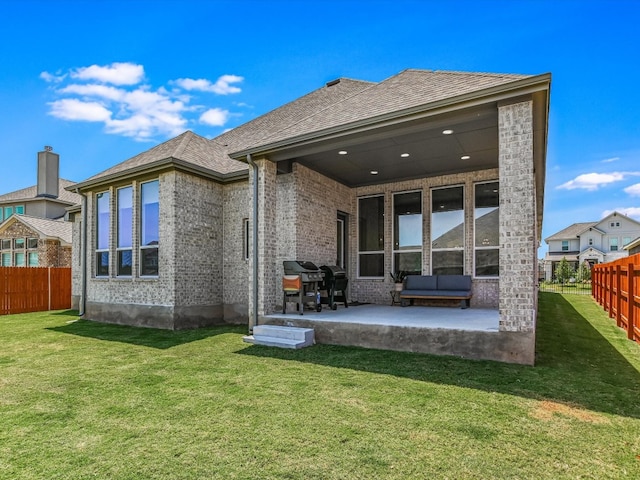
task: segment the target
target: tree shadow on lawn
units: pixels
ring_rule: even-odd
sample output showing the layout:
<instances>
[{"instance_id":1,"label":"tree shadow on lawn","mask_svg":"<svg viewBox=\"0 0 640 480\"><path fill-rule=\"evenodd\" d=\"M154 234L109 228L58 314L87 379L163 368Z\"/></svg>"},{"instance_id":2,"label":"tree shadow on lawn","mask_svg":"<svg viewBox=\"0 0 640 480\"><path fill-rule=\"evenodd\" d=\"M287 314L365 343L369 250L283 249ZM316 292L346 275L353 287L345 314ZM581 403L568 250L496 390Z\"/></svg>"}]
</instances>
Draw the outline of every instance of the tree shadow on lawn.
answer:
<instances>
[{"instance_id":1,"label":"tree shadow on lawn","mask_svg":"<svg viewBox=\"0 0 640 480\"><path fill-rule=\"evenodd\" d=\"M161 349L168 349L180 345L227 333L246 333L246 326L217 326L197 329L172 331L168 330L101 323L88 320L79 319L63 326L51 327L47 330L101 340L125 343Z\"/></svg>"},{"instance_id":2,"label":"tree shadow on lawn","mask_svg":"<svg viewBox=\"0 0 640 480\"><path fill-rule=\"evenodd\" d=\"M550 293L540 293L537 329L536 367L431 355L366 349L362 348L322 345L300 350L287 350L254 345L237 352L238 354L285 359L409 378L421 381L451 385L559 403L574 407L640 419L640 371L626 357L562 296ZM622 345L628 341L624 335L614 331L612 341ZM634 364L640 367L640 353L633 344L631 350Z\"/></svg>"}]
</instances>

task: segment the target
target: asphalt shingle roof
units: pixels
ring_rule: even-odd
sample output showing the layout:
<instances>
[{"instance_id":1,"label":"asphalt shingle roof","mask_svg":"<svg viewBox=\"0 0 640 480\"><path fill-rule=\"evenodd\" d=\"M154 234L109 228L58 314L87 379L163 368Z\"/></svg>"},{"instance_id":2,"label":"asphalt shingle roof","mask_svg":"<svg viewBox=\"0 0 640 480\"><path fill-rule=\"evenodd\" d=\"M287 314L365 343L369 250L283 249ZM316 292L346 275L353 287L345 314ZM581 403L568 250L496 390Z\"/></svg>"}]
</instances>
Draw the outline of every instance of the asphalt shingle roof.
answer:
<instances>
[{"instance_id":1,"label":"asphalt shingle roof","mask_svg":"<svg viewBox=\"0 0 640 480\"><path fill-rule=\"evenodd\" d=\"M550 236L545 239L546 242L557 240L575 239L582 233L589 228L596 226L599 222L584 222L580 223L575 223L564 229Z\"/></svg>"},{"instance_id":2,"label":"asphalt shingle roof","mask_svg":"<svg viewBox=\"0 0 640 480\"><path fill-rule=\"evenodd\" d=\"M46 237L52 237L61 239L64 243L71 244L72 242L72 223L68 221L48 219L18 214L14 214L15 220L23 223L28 227Z\"/></svg>"},{"instance_id":3,"label":"asphalt shingle roof","mask_svg":"<svg viewBox=\"0 0 640 480\"><path fill-rule=\"evenodd\" d=\"M38 199L42 197L37 197L37 185L0 195L0 203L5 203ZM79 204L81 201L81 196L76 193L66 190L66 188L77 183L63 179L59 179L59 183L58 200L72 204ZM45 198L50 199L50 197L43 197Z\"/></svg>"}]
</instances>

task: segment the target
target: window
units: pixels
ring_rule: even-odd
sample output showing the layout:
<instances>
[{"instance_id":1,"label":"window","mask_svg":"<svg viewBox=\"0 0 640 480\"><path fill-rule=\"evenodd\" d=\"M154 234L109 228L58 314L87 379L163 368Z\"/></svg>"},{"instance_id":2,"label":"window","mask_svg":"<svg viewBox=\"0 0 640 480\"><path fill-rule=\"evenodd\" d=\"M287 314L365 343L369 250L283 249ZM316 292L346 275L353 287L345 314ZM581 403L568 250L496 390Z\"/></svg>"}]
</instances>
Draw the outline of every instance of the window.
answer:
<instances>
[{"instance_id":1,"label":"window","mask_svg":"<svg viewBox=\"0 0 640 480\"><path fill-rule=\"evenodd\" d=\"M19 250L24 249L25 247L25 239L23 238L15 238L14 241L14 249Z\"/></svg>"},{"instance_id":2,"label":"window","mask_svg":"<svg viewBox=\"0 0 640 480\"><path fill-rule=\"evenodd\" d=\"M623 247L627 245L631 242L631 238L629 237L623 237L622 244Z\"/></svg>"},{"instance_id":3,"label":"window","mask_svg":"<svg viewBox=\"0 0 640 480\"><path fill-rule=\"evenodd\" d=\"M431 240L432 250L432 274L464 274L464 194L462 186L455 187L432 189Z\"/></svg>"},{"instance_id":4,"label":"window","mask_svg":"<svg viewBox=\"0 0 640 480\"><path fill-rule=\"evenodd\" d=\"M569 241L567 240L562 240L562 245L561 250L564 251L569 251Z\"/></svg>"},{"instance_id":5,"label":"window","mask_svg":"<svg viewBox=\"0 0 640 480\"><path fill-rule=\"evenodd\" d=\"M132 228L133 224L132 211L133 199L132 186L117 189L117 246L116 250L117 254L117 276L131 276L132 272L132 239L133 235Z\"/></svg>"},{"instance_id":6,"label":"window","mask_svg":"<svg viewBox=\"0 0 640 480\"><path fill-rule=\"evenodd\" d=\"M159 234L159 182L156 180L144 183L141 186L140 215L140 276L158 276L158 256Z\"/></svg>"},{"instance_id":7,"label":"window","mask_svg":"<svg viewBox=\"0 0 640 480\"><path fill-rule=\"evenodd\" d=\"M591 238L589 238L588 241L589 246L592 246L593 244L593 239Z\"/></svg>"},{"instance_id":8,"label":"window","mask_svg":"<svg viewBox=\"0 0 640 480\"><path fill-rule=\"evenodd\" d=\"M250 254L250 231L249 218L245 218L243 221L243 258L248 261Z\"/></svg>"},{"instance_id":9,"label":"window","mask_svg":"<svg viewBox=\"0 0 640 480\"><path fill-rule=\"evenodd\" d=\"M394 212L394 248L393 255L394 271L404 271L409 273L418 274L422 274L422 192L412 192L395 194L393 198Z\"/></svg>"},{"instance_id":10,"label":"window","mask_svg":"<svg viewBox=\"0 0 640 480\"><path fill-rule=\"evenodd\" d=\"M31 267L37 267L39 264L38 252L28 252L28 266Z\"/></svg>"},{"instance_id":11,"label":"window","mask_svg":"<svg viewBox=\"0 0 640 480\"><path fill-rule=\"evenodd\" d=\"M25 253L23 252L15 252L14 255L14 266L19 267L24 267L25 265Z\"/></svg>"},{"instance_id":12,"label":"window","mask_svg":"<svg viewBox=\"0 0 640 480\"><path fill-rule=\"evenodd\" d=\"M96 195L96 215L97 219L96 226L96 276L109 276L109 251L110 221L110 192L103 192Z\"/></svg>"},{"instance_id":13,"label":"window","mask_svg":"<svg viewBox=\"0 0 640 480\"><path fill-rule=\"evenodd\" d=\"M612 238L610 238L610 251L617 251L618 249L618 238L616 237Z\"/></svg>"},{"instance_id":14,"label":"window","mask_svg":"<svg viewBox=\"0 0 640 480\"><path fill-rule=\"evenodd\" d=\"M6 206L8 207L4 207L4 218L5 220L9 218L13 213L13 207L11 206Z\"/></svg>"},{"instance_id":15,"label":"window","mask_svg":"<svg viewBox=\"0 0 640 480\"><path fill-rule=\"evenodd\" d=\"M12 241L11 239L3 239L1 242L1 246L2 250L9 250L11 249Z\"/></svg>"},{"instance_id":16,"label":"window","mask_svg":"<svg viewBox=\"0 0 640 480\"><path fill-rule=\"evenodd\" d=\"M371 197L361 198L358 201L358 234L359 238L358 263L358 277L375 277L379 278L384 277L384 196L380 195Z\"/></svg>"},{"instance_id":17,"label":"window","mask_svg":"<svg viewBox=\"0 0 640 480\"><path fill-rule=\"evenodd\" d=\"M6 267L10 266L12 265L11 260L11 252L2 252L1 257L1 266Z\"/></svg>"},{"instance_id":18,"label":"window","mask_svg":"<svg viewBox=\"0 0 640 480\"><path fill-rule=\"evenodd\" d=\"M24 214L24 206L22 205L17 205L19 206L15 206L15 213L18 214Z\"/></svg>"},{"instance_id":19,"label":"window","mask_svg":"<svg viewBox=\"0 0 640 480\"><path fill-rule=\"evenodd\" d=\"M498 277L499 273L499 182L492 182L490 183L475 184L474 201L474 217L475 253L474 257L475 263L475 277Z\"/></svg>"},{"instance_id":20,"label":"window","mask_svg":"<svg viewBox=\"0 0 640 480\"><path fill-rule=\"evenodd\" d=\"M38 239L36 238L28 238L27 241L27 248L30 249L37 249L38 245Z\"/></svg>"}]
</instances>

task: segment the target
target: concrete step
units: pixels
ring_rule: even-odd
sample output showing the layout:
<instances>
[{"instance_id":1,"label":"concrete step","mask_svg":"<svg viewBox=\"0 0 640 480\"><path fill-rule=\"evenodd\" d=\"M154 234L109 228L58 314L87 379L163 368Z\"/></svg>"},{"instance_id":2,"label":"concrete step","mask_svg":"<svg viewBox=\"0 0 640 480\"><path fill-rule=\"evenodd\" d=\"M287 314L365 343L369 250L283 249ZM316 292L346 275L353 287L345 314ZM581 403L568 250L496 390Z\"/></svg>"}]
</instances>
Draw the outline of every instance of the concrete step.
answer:
<instances>
[{"instance_id":1,"label":"concrete step","mask_svg":"<svg viewBox=\"0 0 640 480\"><path fill-rule=\"evenodd\" d=\"M243 337L243 341L247 343L284 348L290 348L294 349L303 348L315 344L313 329L272 325L259 325L254 327L253 334Z\"/></svg>"}]
</instances>

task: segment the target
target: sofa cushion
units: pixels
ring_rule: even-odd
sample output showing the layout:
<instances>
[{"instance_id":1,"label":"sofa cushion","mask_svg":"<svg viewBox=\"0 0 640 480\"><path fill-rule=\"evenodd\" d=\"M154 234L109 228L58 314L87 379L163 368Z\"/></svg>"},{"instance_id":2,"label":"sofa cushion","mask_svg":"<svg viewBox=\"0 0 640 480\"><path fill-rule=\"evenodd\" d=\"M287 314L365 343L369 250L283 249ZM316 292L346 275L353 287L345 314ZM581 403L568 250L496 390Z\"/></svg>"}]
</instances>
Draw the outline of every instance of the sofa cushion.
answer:
<instances>
[{"instance_id":1,"label":"sofa cushion","mask_svg":"<svg viewBox=\"0 0 640 480\"><path fill-rule=\"evenodd\" d=\"M437 290L437 280L435 276L412 275L407 275L405 282L405 286L404 290Z\"/></svg>"},{"instance_id":2,"label":"sofa cushion","mask_svg":"<svg viewBox=\"0 0 640 480\"><path fill-rule=\"evenodd\" d=\"M411 290L405 289L400 292L401 297L402 296L441 296L441 292L437 290L419 290L413 289Z\"/></svg>"},{"instance_id":3,"label":"sofa cushion","mask_svg":"<svg viewBox=\"0 0 640 480\"><path fill-rule=\"evenodd\" d=\"M467 292L471 290L471 276L467 275L437 275L437 290L462 291L467 291Z\"/></svg>"}]
</instances>

